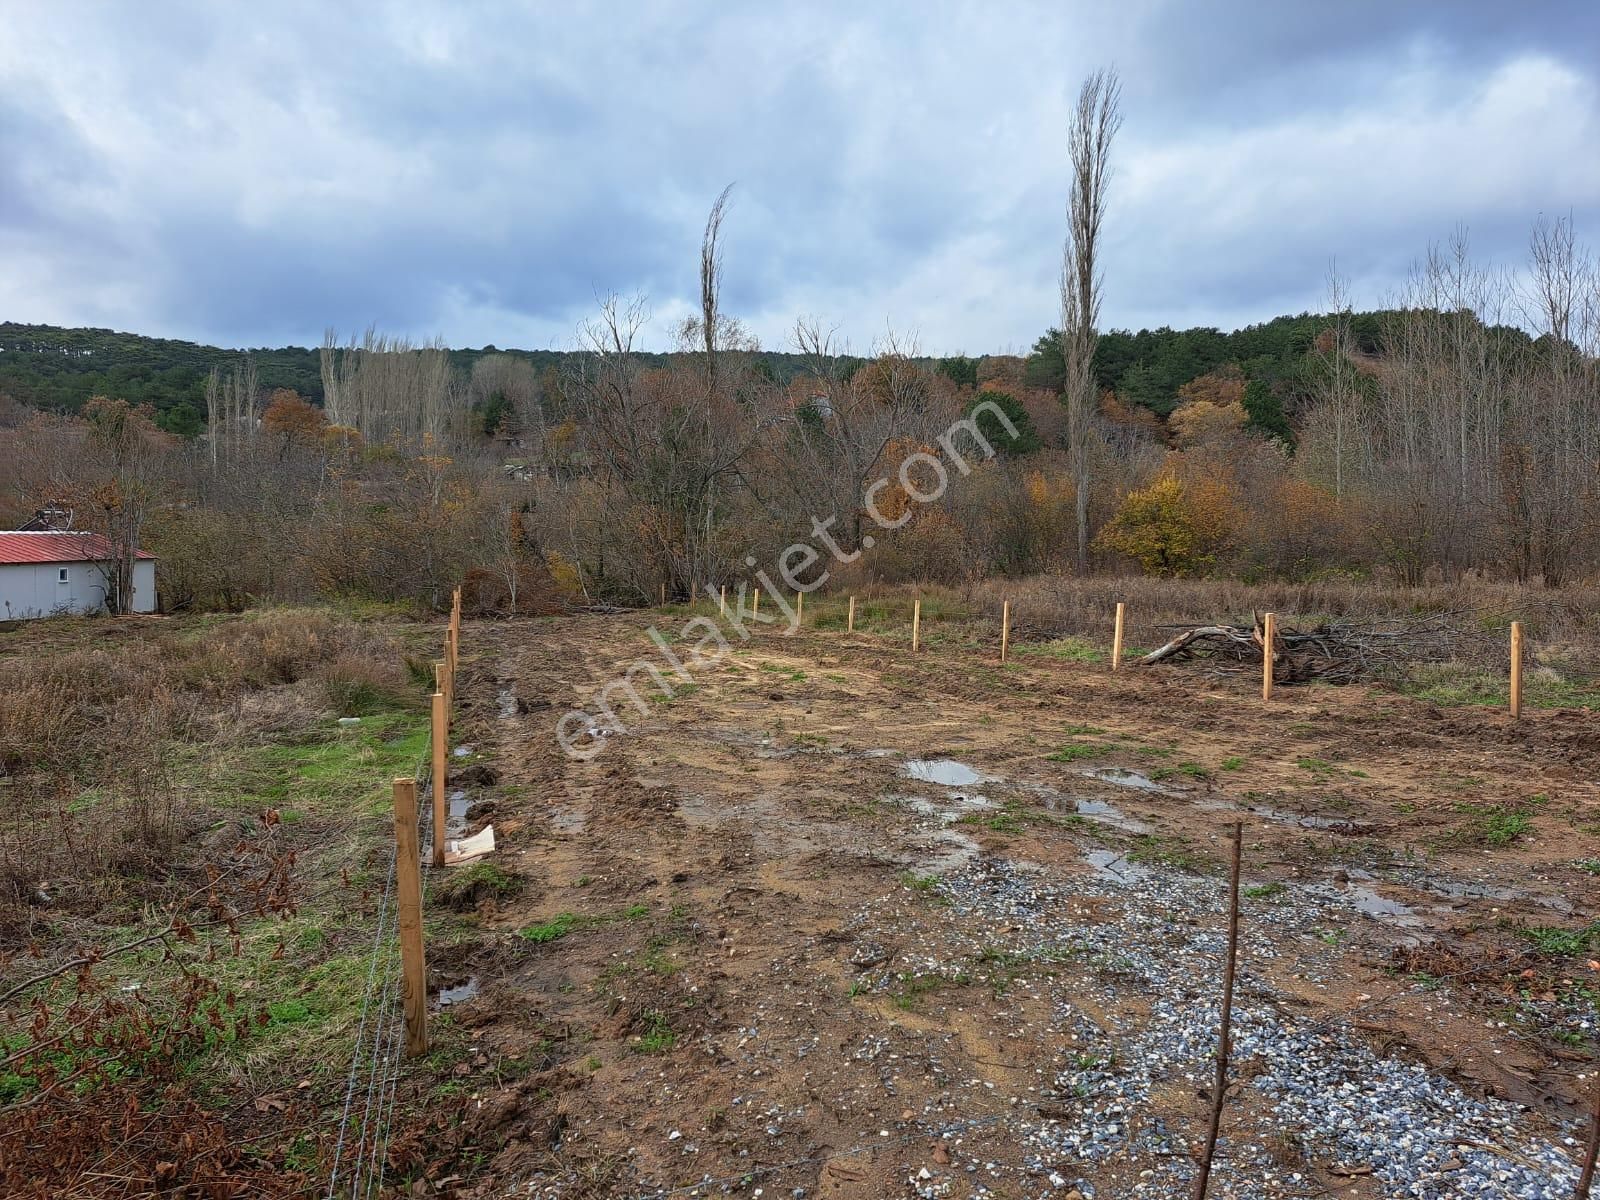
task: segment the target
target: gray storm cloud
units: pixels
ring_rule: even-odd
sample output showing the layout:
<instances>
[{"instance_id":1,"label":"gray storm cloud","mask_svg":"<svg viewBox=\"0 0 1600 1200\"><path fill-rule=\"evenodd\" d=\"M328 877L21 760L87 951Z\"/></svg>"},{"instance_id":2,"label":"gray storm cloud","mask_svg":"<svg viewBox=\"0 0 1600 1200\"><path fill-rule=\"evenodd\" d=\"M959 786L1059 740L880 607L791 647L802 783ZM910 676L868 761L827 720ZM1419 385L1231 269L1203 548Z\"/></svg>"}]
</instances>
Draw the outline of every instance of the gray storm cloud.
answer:
<instances>
[{"instance_id":1,"label":"gray storm cloud","mask_svg":"<svg viewBox=\"0 0 1600 1200\"><path fill-rule=\"evenodd\" d=\"M605 7L379 5L139 6L53 3L11 5L0 64L0 319L100 325L239 346L317 341L323 327L383 327L467 345L565 346L598 294L646 292L659 319L655 343L691 302L698 231L709 202L729 180L739 184L727 232L727 302L773 347L799 314L824 318L864 351L886 327L915 332L928 352L1022 349L1053 319L1066 168L1063 136L1068 98L1086 70L1115 62L1127 86L1108 234L1105 322L1112 326L1246 323L1318 304L1330 260L1351 278L1359 304L1382 302L1428 244L1464 224L1485 257L1514 262L1538 213L1573 213L1581 235L1600 227L1600 8L1579 2L1520 13L1495 4L1346 6L1131 4L1110 15L1088 6L810 6L781 13L706 4Z\"/></svg>"}]
</instances>

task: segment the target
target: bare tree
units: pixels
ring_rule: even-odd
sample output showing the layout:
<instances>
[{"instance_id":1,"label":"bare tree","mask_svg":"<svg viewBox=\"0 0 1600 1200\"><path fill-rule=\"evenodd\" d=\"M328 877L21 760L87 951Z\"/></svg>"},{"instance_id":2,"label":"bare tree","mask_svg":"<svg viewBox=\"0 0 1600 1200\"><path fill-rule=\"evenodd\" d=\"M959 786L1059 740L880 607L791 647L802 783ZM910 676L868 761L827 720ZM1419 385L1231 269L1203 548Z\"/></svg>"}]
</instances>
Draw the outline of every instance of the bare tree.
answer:
<instances>
[{"instance_id":1,"label":"bare tree","mask_svg":"<svg viewBox=\"0 0 1600 1200\"><path fill-rule=\"evenodd\" d=\"M1320 383L1321 407L1331 435L1332 469L1335 498L1342 500L1346 492L1351 460L1357 449L1360 425L1362 392L1354 361L1356 348L1352 325L1352 311L1344 280L1331 269L1328 280L1330 322L1324 359L1326 369Z\"/></svg>"},{"instance_id":2,"label":"bare tree","mask_svg":"<svg viewBox=\"0 0 1600 1200\"><path fill-rule=\"evenodd\" d=\"M916 341L890 330L876 348L871 360L847 377L845 360L829 331L813 320L799 320L793 334L794 349L806 359L806 370L791 386L790 408L785 418L786 435L758 458L759 470L746 473L752 490L776 517L792 513L776 503L779 496L799 506L808 519L822 520L829 529L836 517L840 524L829 535L846 554L861 548L866 513L862 495L894 439L920 444L930 441L959 414L948 385L920 364Z\"/></svg>"},{"instance_id":3,"label":"bare tree","mask_svg":"<svg viewBox=\"0 0 1600 1200\"><path fill-rule=\"evenodd\" d=\"M245 354L235 361L224 376L220 366L212 366L205 387L209 445L212 468L216 470L222 462L237 462L246 445L253 440L256 428L255 411L259 388L257 367L252 356Z\"/></svg>"},{"instance_id":4,"label":"bare tree","mask_svg":"<svg viewBox=\"0 0 1600 1200\"><path fill-rule=\"evenodd\" d=\"M701 322L705 353L708 392L714 390L716 383L716 357L718 349L718 329L722 260L719 242L722 224L733 185L730 183L719 195L709 214L703 237L700 264Z\"/></svg>"},{"instance_id":5,"label":"bare tree","mask_svg":"<svg viewBox=\"0 0 1600 1200\"><path fill-rule=\"evenodd\" d=\"M407 339L386 336L369 327L358 343L354 337L341 349L332 330L326 331L321 351L324 406L331 424L357 429L368 443L420 441L443 449L464 434L469 392L450 364L447 349L438 339L418 347Z\"/></svg>"},{"instance_id":6,"label":"bare tree","mask_svg":"<svg viewBox=\"0 0 1600 1200\"><path fill-rule=\"evenodd\" d=\"M740 327L720 310L721 260L719 237L728 195L726 189L714 204L705 229L700 256L701 313L698 330L706 359L703 372L685 366L643 371L633 346L647 318L643 299L624 305L613 296L603 303L599 318L582 330L588 351L567 388L585 419L588 444L607 476L622 488L635 510L615 516L632 524L633 561L621 572L642 595L652 595L662 582L679 592L726 569L729 554L719 538L719 515L731 490L742 481L741 463L779 419L773 390L757 375L734 335Z\"/></svg>"},{"instance_id":7,"label":"bare tree","mask_svg":"<svg viewBox=\"0 0 1600 1200\"><path fill-rule=\"evenodd\" d=\"M1506 535L1507 556L1520 580L1537 572L1547 586L1561 586L1597 532L1600 493L1600 333L1595 324L1600 308L1600 268L1577 243L1570 218L1537 222L1530 244L1531 295L1523 300L1529 322L1539 335L1512 391L1501 441L1501 522Z\"/></svg>"},{"instance_id":8,"label":"bare tree","mask_svg":"<svg viewBox=\"0 0 1600 1200\"><path fill-rule=\"evenodd\" d=\"M1082 574L1088 567L1089 513L1097 407L1096 384L1093 368L1103 281L1099 255L1109 179L1111 145L1121 124L1119 78L1114 70L1096 71L1082 84L1067 137L1073 174L1061 276L1061 345L1064 361L1067 450L1076 499L1077 569Z\"/></svg>"},{"instance_id":9,"label":"bare tree","mask_svg":"<svg viewBox=\"0 0 1600 1200\"><path fill-rule=\"evenodd\" d=\"M122 400L93 396L83 410L89 424L85 463L72 465L74 473L88 472L88 487L82 490L83 503L78 506L110 545L109 558L101 568L106 584L106 607L116 614L133 610L134 570L146 522L168 477L162 462L171 440L155 429L148 409L135 408Z\"/></svg>"}]
</instances>

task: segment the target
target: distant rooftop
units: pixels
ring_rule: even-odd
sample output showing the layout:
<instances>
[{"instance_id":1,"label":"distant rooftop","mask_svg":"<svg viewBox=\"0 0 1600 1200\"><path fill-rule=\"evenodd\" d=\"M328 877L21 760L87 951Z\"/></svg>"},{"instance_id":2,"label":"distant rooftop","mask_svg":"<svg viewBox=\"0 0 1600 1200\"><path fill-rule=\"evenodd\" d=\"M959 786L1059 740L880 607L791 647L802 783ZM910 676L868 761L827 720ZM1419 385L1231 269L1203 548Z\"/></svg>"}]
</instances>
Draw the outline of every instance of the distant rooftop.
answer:
<instances>
[{"instance_id":1,"label":"distant rooftop","mask_svg":"<svg viewBox=\"0 0 1600 1200\"><path fill-rule=\"evenodd\" d=\"M109 539L97 533L57 531L0 531L0 565L45 564L111 560L116 556L115 547ZM143 560L155 559L154 555L140 549L136 556Z\"/></svg>"}]
</instances>

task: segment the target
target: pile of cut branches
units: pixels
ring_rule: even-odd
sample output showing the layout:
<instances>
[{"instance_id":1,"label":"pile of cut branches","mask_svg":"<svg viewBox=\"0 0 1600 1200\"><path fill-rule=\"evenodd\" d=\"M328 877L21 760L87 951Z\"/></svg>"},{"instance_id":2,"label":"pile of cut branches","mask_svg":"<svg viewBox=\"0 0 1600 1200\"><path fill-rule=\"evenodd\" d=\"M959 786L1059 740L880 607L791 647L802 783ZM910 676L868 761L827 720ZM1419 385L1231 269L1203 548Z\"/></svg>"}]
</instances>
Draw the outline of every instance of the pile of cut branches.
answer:
<instances>
[{"instance_id":1,"label":"pile of cut branches","mask_svg":"<svg viewBox=\"0 0 1600 1200\"><path fill-rule=\"evenodd\" d=\"M1410 664L1454 658L1457 642L1466 636L1462 614L1442 613L1380 621L1327 620L1304 630L1278 624L1274 638L1274 680L1282 684L1317 680L1336 684L1399 676ZM1264 630L1261 614L1253 614L1252 624L1157 627L1177 632L1168 642L1137 660L1142 665L1203 659L1219 672L1260 671L1263 658Z\"/></svg>"}]
</instances>

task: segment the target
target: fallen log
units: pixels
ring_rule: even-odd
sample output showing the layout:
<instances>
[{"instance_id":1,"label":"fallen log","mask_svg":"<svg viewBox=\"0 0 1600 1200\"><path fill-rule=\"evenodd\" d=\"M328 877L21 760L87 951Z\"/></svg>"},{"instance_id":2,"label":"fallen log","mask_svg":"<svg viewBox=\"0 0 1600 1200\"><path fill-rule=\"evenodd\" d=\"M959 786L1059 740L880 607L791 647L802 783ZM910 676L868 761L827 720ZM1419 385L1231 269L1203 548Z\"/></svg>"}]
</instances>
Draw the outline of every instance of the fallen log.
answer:
<instances>
[{"instance_id":1,"label":"fallen log","mask_svg":"<svg viewBox=\"0 0 1600 1200\"><path fill-rule=\"evenodd\" d=\"M1250 641L1248 632L1233 626L1212 625L1199 627L1186 631L1140 659L1141 664L1148 665L1163 661L1188 648L1196 641L1203 638L1215 638Z\"/></svg>"}]
</instances>

